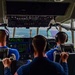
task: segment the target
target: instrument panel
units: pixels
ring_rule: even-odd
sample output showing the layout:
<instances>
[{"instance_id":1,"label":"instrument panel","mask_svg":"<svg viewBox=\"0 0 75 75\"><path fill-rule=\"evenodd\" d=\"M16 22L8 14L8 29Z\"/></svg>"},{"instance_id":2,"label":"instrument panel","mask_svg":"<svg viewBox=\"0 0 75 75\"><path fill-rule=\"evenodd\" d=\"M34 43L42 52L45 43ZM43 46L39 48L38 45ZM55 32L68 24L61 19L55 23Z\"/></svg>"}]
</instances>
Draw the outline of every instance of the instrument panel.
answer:
<instances>
[{"instance_id":1,"label":"instrument panel","mask_svg":"<svg viewBox=\"0 0 75 75\"><path fill-rule=\"evenodd\" d=\"M30 50L31 40L33 38L10 38L8 44L7 42L8 47L12 48L16 48L19 52L20 56L20 60L24 60L31 59L31 55L30 57L31 53L31 48Z\"/></svg>"},{"instance_id":2,"label":"instrument panel","mask_svg":"<svg viewBox=\"0 0 75 75\"><path fill-rule=\"evenodd\" d=\"M33 52L32 39L34 38L9 38L9 40L7 44L8 47L11 48L15 48L19 51L20 57L20 58L17 64L18 67L26 63L28 59L31 59L32 61L33 57ZM52 48L56 45L55 39L47 39L47 46L46 51L50 50Z\"/></svg>"},{"instance_id":3,"label":"instrument panel","mask_svg":"<svg viewBox=\"0 0 75 75\"><path fill-rule=\"evenodd\" d=\"M25 38L26 39L22 38L11 38L10 37L8 46L12 48L16 48L20 53L27 52L29 49L29 44L30 42L28 38L27 39Z\"/></svg>"}]
</instances>

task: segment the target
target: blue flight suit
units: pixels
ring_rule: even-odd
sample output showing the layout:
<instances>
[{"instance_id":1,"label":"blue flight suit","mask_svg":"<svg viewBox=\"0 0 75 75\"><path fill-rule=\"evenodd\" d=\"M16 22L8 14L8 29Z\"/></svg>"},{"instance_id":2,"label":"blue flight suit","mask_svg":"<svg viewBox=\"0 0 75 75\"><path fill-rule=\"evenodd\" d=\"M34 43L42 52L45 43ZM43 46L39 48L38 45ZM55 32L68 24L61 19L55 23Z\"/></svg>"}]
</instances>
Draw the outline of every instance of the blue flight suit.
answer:
<instances>
[{"instance_id":1,"label":"blue flight suit","mask_svg":"<svg viewBox=\"0 0 75 75\"><path fill-rule=\"evenodd\" d=\"M54 61L54 52L60 53L61 51L60 49L59 51L59 46L56 46L56 47L46 52L46 56L51 60Z\"/></svg>"},{"instance_id":2,"label":"blue flight suit","mask_svg":"<svg viewBox=\"0 0 75 75\"><path fill-rule=\"evenodd\" d=\"M33 59L33 61L27 64L26 64L22 66L17 70L17 72L16 72L17 74L14 74L14 75L68 75L68 66L67 66L67 63L64 62L62 63L62 66L60 64L49 60L48 58L45 57L37 57ZM10 71L10 68L6 68L4 69L4 75L11 75L11 71ZM63 68L64 67L64 69ZM63 67L62 66L63 66ZM65 70L64 70L65 69Z\"/></svg>"}]
</instances>

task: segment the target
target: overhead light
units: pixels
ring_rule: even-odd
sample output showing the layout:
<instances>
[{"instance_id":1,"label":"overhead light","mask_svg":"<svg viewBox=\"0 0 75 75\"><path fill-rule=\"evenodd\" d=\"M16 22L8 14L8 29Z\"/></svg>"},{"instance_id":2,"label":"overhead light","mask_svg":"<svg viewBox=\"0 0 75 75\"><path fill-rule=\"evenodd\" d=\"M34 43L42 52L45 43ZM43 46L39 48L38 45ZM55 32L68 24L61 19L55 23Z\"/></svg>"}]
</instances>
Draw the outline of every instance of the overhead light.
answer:
<instances>
[{"instance_id":1,"label":"overhead light","mask_svg":"<svg viewBox=\"0 0 75 75\"><path fill-rule=\"evenodd\" d=\"M54 2L63 2L65 0L54 0Z\"/></svg>"}]
</instances>

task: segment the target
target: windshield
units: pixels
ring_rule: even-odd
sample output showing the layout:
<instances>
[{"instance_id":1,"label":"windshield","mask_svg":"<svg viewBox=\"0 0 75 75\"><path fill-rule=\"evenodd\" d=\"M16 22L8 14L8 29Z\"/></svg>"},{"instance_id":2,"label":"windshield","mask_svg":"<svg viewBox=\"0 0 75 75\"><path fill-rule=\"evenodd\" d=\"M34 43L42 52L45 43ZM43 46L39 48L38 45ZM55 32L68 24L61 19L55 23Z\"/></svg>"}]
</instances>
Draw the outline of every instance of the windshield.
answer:
<instances>
[{"instance_id":1,"label":"windshield","mask_svg":"<svg viewBox=\"0 0 75 75\"><path fill-rule=\"evenodd\" d=\"M35 27L26 28L22 27L18 27L20 28L15 28L15 31L14 38L26 38L35 37L33 36L37 35L38 32L38 35L42 35L46 37L54 37L58 31L59 30L54 29L50 29L47 33L47 27L40 27L39 29ZM8 28L10 32L10 38L13 38L13 36L14 28Z\"/></svg>"}]
</instances>

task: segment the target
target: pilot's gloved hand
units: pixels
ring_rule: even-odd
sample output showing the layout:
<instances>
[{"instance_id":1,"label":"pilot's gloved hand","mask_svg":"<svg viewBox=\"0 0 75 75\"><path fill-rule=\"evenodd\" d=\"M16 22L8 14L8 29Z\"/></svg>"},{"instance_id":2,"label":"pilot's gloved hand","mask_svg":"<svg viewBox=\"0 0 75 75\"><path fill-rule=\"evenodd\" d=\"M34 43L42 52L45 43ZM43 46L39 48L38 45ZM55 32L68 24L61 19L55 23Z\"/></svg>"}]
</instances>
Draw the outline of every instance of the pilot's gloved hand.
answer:
<instances>
[{"instance_id":1,"label":"pilot's gloved hand","mask_svg":"<svg viewBox=\"0 0 75 75\"><path fill-rule=\"evenodd\" d=\"M67 58L68 60L69 54L66 52L61 52L61 54L60 54L62 62L63 62L67 63Z\"/></svg>"},{"instance_id":2,"label":"pilot's gloved hand","mask_svg":"<svg viewBox=\"0 0 75 75\"><path fill-rule=\"evenodd\" d=\"M11 62L10 58L4 58L2 61L2 62L4 66L5 69L7 67L10 68Z\"/></svg>"}]
</instances>

